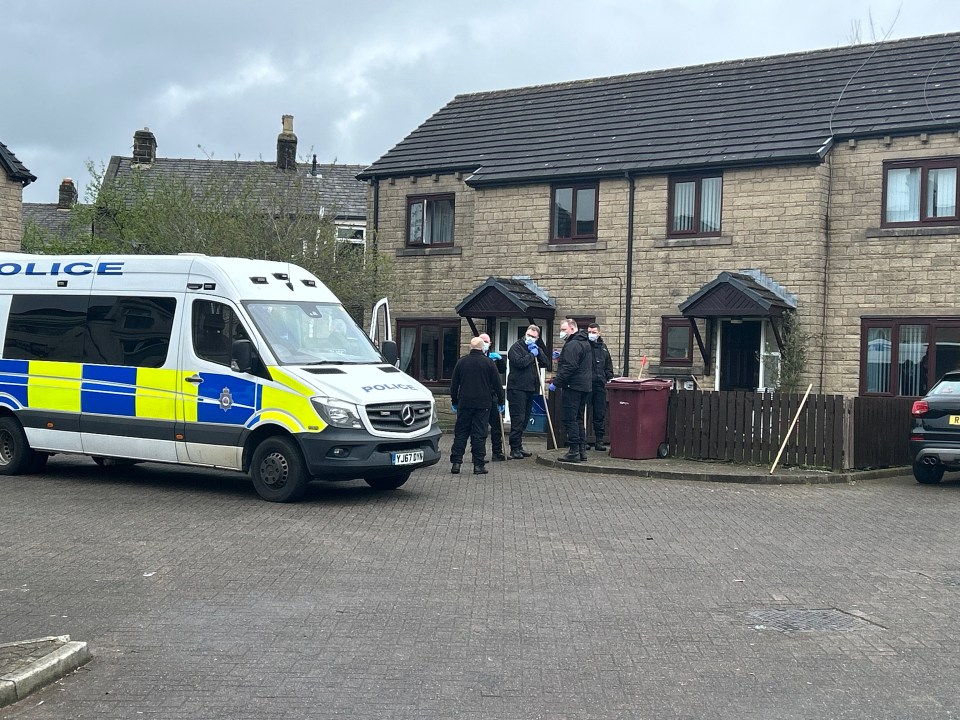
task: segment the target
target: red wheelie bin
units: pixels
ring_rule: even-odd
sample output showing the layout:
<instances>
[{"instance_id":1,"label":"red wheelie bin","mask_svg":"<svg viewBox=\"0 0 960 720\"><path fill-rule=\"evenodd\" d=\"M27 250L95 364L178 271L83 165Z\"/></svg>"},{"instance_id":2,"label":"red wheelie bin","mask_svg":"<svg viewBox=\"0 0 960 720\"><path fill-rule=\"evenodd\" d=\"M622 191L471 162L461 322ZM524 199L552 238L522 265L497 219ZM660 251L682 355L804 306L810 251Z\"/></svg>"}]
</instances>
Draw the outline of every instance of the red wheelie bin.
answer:
<instances>
[{"instance_id":1,"label":"red wheelie bin","mask_svg":"<svg viewBox=\"0 0 960 720\"><path fill-rule=\"evenodd\" d=\"M669 396L672 385L670 381L655 379L614 378L607 386L608 412L610 435L610 448L609 453L611 457L631 459L649 459L666 456L668 449L666 442L667 414Z\"/></svg>"}]
</instances>

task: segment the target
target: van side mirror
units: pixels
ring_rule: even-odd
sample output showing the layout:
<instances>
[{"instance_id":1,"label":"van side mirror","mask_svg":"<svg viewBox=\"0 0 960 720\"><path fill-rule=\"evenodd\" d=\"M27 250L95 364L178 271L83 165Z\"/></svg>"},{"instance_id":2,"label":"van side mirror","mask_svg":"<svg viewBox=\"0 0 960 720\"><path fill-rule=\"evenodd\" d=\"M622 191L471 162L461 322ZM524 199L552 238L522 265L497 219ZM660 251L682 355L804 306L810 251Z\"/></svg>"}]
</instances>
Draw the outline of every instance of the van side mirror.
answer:
<instances>
[{"instance_id":1,"label":"van side mirror","mask_svg":"<svg viewBox=\"0 0 960 720\"><path fill-rule=\"evenodd\" d=\"M391 340L384 340L381 344L381 353L389 364L396 366L399 359L398 348L396 342Z\"/></svg>"},{"instance_id":2,"label":"van side mirror","mask_svg":"<svg viewBox=\"0 0 960 720\"><path fill-rule=\"evenodd\" d=\"M250 373L254 365L255 351L251 340L235 340L232 345L231 360L231 369L237 372Z\"/></svg>"}]
</instances>

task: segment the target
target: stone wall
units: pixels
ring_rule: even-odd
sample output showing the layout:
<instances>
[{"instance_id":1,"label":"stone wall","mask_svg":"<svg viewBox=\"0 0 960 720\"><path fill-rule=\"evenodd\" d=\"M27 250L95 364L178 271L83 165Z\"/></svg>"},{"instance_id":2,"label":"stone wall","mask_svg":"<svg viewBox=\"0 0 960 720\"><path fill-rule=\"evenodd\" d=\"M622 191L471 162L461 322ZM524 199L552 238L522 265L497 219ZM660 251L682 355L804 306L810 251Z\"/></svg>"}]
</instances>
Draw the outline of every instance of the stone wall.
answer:
<instances>
[{"instance_id":1,"label":"stone wall","mask_svg":"<svg viewBox=\"0 0 960 720\"><path fill-rule=\"evenodd\" d=\"M22 231L22 185L18 182L10 180L5 173L0 173L0 251L19 251L21 245Z\"/></svg>"}]
</instances>

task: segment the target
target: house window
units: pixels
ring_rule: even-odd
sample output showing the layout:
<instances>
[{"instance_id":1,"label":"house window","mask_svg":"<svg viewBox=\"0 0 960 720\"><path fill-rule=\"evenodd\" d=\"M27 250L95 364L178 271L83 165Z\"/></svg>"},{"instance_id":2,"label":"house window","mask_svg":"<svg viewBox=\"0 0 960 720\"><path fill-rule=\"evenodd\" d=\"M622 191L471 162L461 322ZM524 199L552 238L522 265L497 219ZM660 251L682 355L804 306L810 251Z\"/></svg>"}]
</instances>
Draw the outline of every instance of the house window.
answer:
<instances>
[{"instance_id":1,"label":"house window","mask_svg":"<svg viewBox=\"0 0 960 720\"><path fill-rule=\"evenodd\" d=\"M459 357L460 339L460 319L398 320L400 369L409 375L426 384L436 384L447 383L451 380L454 367Z\"/></svg>"},{"instance_id":2,"label":"house window","mask_svg":"<svg viewBox=\"0 0 960 720\"><path fill-rule=\"evenodd\" d=\"M454 234L455 198L453 194L407 197L407 244L411 246L449 246L453 244Z\"/></svg>"},{"instance_id":3,"label":"house window","mask_svg":"<svg viewBox=\"0 0 960 720\"><path fill-rule=\"evenodd\" d=\"M944 373L960 368L960 317L943 318L871 318L862 320L861 345L861 370L860 393L867 395L910 396L923 396Z\"/></svg>"},{"instance_id":4,"label":"house window","mask_svg":"<svg viewBox=\"0 0 960 720\"><path fill-rule=\"evenodd\" d=\"M693 334L689 319L682 317L662 317L660 364L664 366L691 366L693 362Z\"/></svg>"},{"instance_id":5,"label":"house window","mask_svg":"<svg viewBox=\"0 0 960 720\"><path fill-rule=\"evenodd\" d=\"M552 188L551 242L592 242L597 240L598 193L598 184L577 185L560 186Z\"/></svg>"},{"instance_id":6,"label":"house window","mask_svg":"<svg viewBox=\"0 0 960 720\"><path fill-rule=\"evenodd\" d=\"M702 236L719 235L721 226L722 184L722 176L686 176L669 179L669 235Z\"/></svg>"},{"instance_id":7,"label":"house window","mask_svg":"<svg viewBox=\"0 0 960 720\"><path fill-rule=\"evenodd\" d=\"M960 158L888 162L884 164L884 208L882 225L886 226L956 224L958 220L958 184L957 180Z\"/></svg>"}]
</instances>

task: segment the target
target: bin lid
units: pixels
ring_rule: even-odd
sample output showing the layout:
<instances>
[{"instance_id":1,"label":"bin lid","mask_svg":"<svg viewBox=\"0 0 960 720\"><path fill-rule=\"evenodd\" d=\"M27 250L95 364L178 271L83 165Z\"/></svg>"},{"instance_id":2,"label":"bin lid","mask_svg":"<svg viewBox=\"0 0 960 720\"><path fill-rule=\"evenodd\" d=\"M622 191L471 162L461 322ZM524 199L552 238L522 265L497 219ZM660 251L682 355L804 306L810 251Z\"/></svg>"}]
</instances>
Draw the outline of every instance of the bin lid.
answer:
<instances>
[{"instance_id":1,"label":"bin lid","mask_svg":"<svg viewBox=\"0 0 960 720\"><path fill-rule=\"evenodd\" d=\"M607 386L615 389L636 392L670 390L673 386L672 381L655 378L646 378L642 379L626 377L622 377L612 379Z\"/></svg>"}]
</instances>

